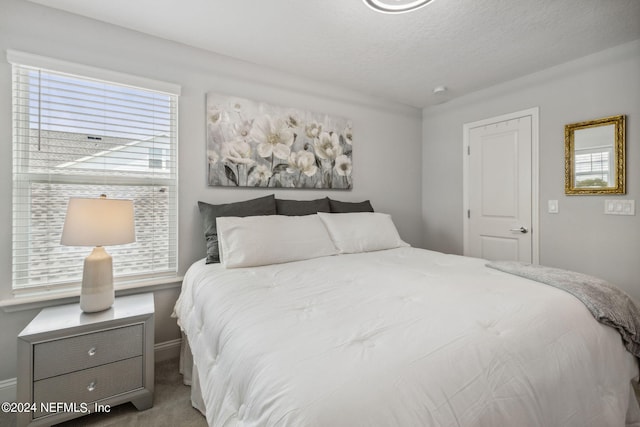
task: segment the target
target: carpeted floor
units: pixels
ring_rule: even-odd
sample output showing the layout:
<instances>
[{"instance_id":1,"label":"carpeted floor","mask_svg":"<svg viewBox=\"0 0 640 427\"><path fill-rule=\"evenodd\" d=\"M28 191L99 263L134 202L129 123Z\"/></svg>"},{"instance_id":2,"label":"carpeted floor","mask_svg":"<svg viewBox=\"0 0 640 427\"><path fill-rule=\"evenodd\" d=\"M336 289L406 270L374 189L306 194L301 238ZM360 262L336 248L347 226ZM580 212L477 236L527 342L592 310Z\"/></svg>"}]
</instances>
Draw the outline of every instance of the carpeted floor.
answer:
<instances>
[{"instance_id":1,"label":"carpeted floor","mask_svg":"<svg viewBox=\"0 0 640 427\"><path fill-rule=\"evenodd\" d=\"M182 385L182 377L179 373L178 364L178 358L156 363L155 370L155 380L154 407L144 411L139 411L130 403L112 407L110 413L95 413L59 424L59 427L81 426L112 427L204 427L208 426L203 415L191 406L190 399L190 387ZM0 427L16 427L16 419L15 415L0 413Z\"/></svg>"}]
</instances>

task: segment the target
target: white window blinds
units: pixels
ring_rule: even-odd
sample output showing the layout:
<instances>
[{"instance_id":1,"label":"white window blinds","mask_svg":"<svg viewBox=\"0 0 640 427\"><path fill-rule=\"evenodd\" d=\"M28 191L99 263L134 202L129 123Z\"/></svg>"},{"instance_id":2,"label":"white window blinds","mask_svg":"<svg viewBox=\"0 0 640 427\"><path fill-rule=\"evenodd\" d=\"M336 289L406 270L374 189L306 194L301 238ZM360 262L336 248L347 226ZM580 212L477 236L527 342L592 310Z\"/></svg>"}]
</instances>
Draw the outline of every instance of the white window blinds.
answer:
<instances>
[{"instance_id":1,"label":"white window blinds","mask_svg":"<svg viewBox=\"0 0 640 427\"><path fill-rule=\"evenodd\" d=\"M575 183L576 187L590 187L594 186L599 187L603 186L607 187L613 185L613 174L611 158L613 157L613 149L609 147L595 147L595 148L575 150Z\"/></svg>"},{"instance_id":2,"label":"white window blinds","mask_svg":"<svg viewBox=\"0 0 640 427\"><path fill-rule=\"evenodd\" d=\"M13 68L13 288L30 290L75 285L81 280L84 258L92 248L61 246L60 239L69 197L99 197L102 193L113 199L132 199L134 203L136 235L136 243L107 248L113 257L114 277L129 276L133 279L176 274L177 263L177 94L148 89L94 78L89 67L89 76L67 74L63 63L62 72L17 62L15 55L11 60ZM25 62L30 63L31 56L27 55Z\"/></svg>"}]
</instances>

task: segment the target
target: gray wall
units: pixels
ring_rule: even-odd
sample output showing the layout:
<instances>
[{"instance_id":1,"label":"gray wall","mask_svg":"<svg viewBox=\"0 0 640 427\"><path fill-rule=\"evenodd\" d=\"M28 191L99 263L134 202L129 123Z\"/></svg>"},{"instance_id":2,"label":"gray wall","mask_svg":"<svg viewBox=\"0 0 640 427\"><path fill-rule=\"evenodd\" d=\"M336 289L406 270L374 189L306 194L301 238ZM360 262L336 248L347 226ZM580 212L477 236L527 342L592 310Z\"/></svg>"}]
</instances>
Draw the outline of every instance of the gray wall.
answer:
<instances>
[{"instance_id":1,"label":"gray wall","mask_svg":"<svg viewBox=\"0 0 640 427\"><path fill-rule=\"evenodd\" d=\"M539 183L540 209L539 214L540 264L574 270L598 276L619 285L640 302L640 167L640 40L515 80L423 111L423 185L422 194L424 234L424 247L457 254L463 253L462 138L462 124L538 106L540 110ZM565 196L564 191L564 124L620 114L627 114L627 194L603 196ZM636 199L638 213L634 216L603 215L605 199ZM559 200L559 214L547 214L547 202L551 199Z\"/></svg>"},{"instance_id":2,"label":"gray wall","mask_svg":"<svg viewBox=\"0 0 640 427\"><path fill-rule=\"evenodd\" d=\"M280 190L275 192L278 198L311 199L328 195L336 199L356 201L370 199L375 209L392 214L403 239L416 246L421 246L421 114L417 109L382 101L369 96L210 53L23 1L3 0L0 18L0 50L13 49L179 84L183 87L179 105L179 270L182 275L192 262L203 257L205 248L196 202L201 199L215 204L267 195L267 190L239 190L227 188L207 188L206 183L206 157L204 112L206 91L213 91L265 101L277 105L294 107L352 119L354 131L354 190L338 192ZM10 297L11 284L11 70L3 57L0 64L0 214L0 299ZM35 316L37 310L8 313L0 311L0 380L16 376L16 335ZM170 314L178 289L156 291L156 343L179 338L178 330Z\"/></svg>"}]
</instances>

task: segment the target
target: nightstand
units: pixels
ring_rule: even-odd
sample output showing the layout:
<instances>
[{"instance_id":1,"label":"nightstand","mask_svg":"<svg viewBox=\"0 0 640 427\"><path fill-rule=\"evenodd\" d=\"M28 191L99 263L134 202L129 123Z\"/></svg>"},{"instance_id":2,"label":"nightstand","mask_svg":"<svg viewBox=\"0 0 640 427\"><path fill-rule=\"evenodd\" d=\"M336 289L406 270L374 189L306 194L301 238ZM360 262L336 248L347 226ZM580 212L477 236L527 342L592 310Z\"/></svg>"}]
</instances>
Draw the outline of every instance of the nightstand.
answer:
<instances>
[{"instance_id":1,"label":"nightstand","mask_svg":"<svg viewBox=\"0 0 640 427\"><path fill-rule=\"evenodd\" d=\"M154 374L154 301L152 293L117 297L111 309L95 313L83 313L78 304L62 305L43 309L18 336L18 359L17 402L23 405L18 414L18 426L46 426L84 415L91 412L108 411L112 406L131 401L139 411L153 406Z\"/></svg>"}]
</instances>

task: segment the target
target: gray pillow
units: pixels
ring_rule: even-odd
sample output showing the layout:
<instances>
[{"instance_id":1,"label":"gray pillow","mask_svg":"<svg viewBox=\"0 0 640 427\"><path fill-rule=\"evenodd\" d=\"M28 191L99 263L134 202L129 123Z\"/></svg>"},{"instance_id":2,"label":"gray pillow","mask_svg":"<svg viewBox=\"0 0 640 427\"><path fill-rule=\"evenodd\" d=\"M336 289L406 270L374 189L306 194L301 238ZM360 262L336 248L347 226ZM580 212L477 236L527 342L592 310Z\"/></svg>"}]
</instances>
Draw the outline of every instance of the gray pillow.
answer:
<instances>
[{"instance_id":1,"label":"gray pillow","mask_svg":"<svg viewBox=\"0 0 640 427\"><path fill-rule=\"evenodd\" d=\"M363 212L375 212L369 200L367 200L360 202L345 202L329 199L331 213L340 213Z\"/></svg>"},{"instance_id":2,"label":"gray pillow","mask_svg":"<svg viewBox=\"0 0 640 427\"><path fill-rule=\"evenodd\" d=\"M276 199L276 209L278 215L296 216L300 216L316 214L318 212L324 212L329 213L330 211L329 197L326 197L321 199L301 201L295 200Z\"/></svg>"},{"instance_id":3,"label":"gray pillow","mask_svg":"<svg viewBox=\"0 0 640 427\"><path fill-rule=\"evenodd\" d=\"M203 220L204 231L207 247L207 253L206 264L215 263L220 263L216 222L216 218L228 216L241 217L264 215L276 215L275 195L272 195L240 202L230 203L226 204L214 205L199 201L198 204L199 210Z\"/></svg>"}]
</instances>

